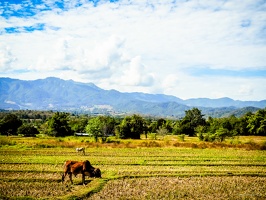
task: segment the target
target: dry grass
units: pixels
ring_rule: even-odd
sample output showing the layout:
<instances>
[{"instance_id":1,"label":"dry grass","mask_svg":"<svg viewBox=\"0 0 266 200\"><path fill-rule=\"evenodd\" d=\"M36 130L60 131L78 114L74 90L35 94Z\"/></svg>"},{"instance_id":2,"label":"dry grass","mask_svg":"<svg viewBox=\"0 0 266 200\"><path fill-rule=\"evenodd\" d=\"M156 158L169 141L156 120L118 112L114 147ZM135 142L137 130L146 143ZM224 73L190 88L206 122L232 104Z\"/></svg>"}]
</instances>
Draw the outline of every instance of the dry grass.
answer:
<instances>
[{"instance_id":1,"label":"dry grass","mask_svg":"<svg viewBox=\"0 0 266 200\"><path fill-rule=\"evenodd\" d=\"M266 178L262 177L201 177L179 178L162 177L158 178L154 177L155 178L126 179L109 181L101 191L86 199L91 199L95 200L100 199L136 199L165 199L169 200L174 199L235 199L266 199L266 183L265 185Z\"/></svg>"},{"instance_id":2,"label":"dry grass","mask_svg":"<svg viewBox=\"0 0 266 200\"><path fill-rule=\"evenodd\" d=\"M87 142L79 138L70 142L69 138L48 140L44 138L45 144L56 145L58 142L61 146L46 148L36 147L44 139L32 138L27 141L23 138L9 138L8 144L0 147L0 199L34 198L63 199L83 199L87 196L91 196L90 199L173 199L177 198L188 199L265 199L265 192L266 170L266 156L265 151L257 150L245 150L245 148L225 148L230 143L212 144L218 146L211 148L209 143L191 141L165 140L129 140L113 142L104 144ZM81 185L81 177L74 178L74 186L67 181L63 184L60 182L64 160L89 160L93 166L101 168L103 179L87 179L87 186ZM77 154L71 144L86 147L86 155ZM176 147L172 144L182 144L186 147ZM249 141L250 145L254 143ZM197 145L192 147L191 144Z\"/></svg>"},{"instance_id":3,"label":"dry grass","mask_svg":"<svg viewBox=\"0 0 266 200\"><path fill-rule=\"evenodd\" d=\"M13 198L15 199L19 197L23 197L28 196L36 198L44 198L46 197L52 199L55 197L64 195L72 191L71 187L67 187L64 185L60 183L54 182L39 182L33 181L29 182L21 181L12 182L8 181L3 181L2 179L0 186L0 195L1 193L0 199L2 198L4 199Z\"/></svg>"},{"instance_id":4,"label":"dry grass","mask_svg":"<svg viewBox=\"0 0 266 200\"><path fill-rule=\"evenodd\" d=\"M201 149L210 148L234 148L250 150L266 150L266 137L256 136L243 136L237 137L233 139L228 139L224 142L216 142L215 143L198 141L200 140L196 137L185 137L184 140L180 140L180 136L170 135L163 137L165 138L160 137L156 140L149 137L146 139L143 134L140 140L130 140L132 139L124 140L117 139L114 137L109 137L106 143L97 142L93 142L93 138L87 137L79 137L53 138L50 137L46 138L32 138L10 137L6 137L0 136L0 146L18 146L21 148L33 148L37 149L42 148L74 148L78 146L84 146L88 148L97 148L101 147L112 148L130 148L153 147L166 147L197 148Z\"/></svg>"},{"instance_id":5,"label":"dry grass","mask_svg":"<svg viewBox=\"0 0 266 200\"><path fill-rule=\"evenodd\" d=\"M60 173L52 173L34 172L22 172L10 171L6 172L0 171L0 176L2 179L7 178L11 180L15 180L20 179L20 180L24 179L29 180L33 179L34 180L40 179L56 181L60 182Z\"/></svg>"}]
</instances>

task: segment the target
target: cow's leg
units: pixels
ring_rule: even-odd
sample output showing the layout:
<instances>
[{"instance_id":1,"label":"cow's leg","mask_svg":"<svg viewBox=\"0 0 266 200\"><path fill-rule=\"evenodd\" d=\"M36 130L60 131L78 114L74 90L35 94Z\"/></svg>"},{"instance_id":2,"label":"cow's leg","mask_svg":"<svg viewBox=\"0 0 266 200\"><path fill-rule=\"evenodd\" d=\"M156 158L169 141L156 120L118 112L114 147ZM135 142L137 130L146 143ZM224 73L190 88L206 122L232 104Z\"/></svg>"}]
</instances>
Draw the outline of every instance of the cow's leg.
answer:
<instances>
[{"instance_id":1,"label":"cow's leg","mask_svg":"<svg viewBox=\"0 0 266 200\"><path fill-rule=\"evenodd\" d=\"M82 173L82 182L84 186L85 184L85 175L86 174Z\"/></svg>"},{"instance_id":2,"label":"cow's leg","mask_svg":"<svg viewBox=\"0 0 266 200\"><path fill-rule=\"evenodd\" d=\"M72 175L72 173L69 173L69 178L72 184L73 184Z\"/></svg>"},{"instance_id":3,"label":"cow's leg","mask_svg":"<svg viewBox=\"0 0 266 200\"><path fill-rule=\"evenodd\" d=\"M64 182L65 176L64 172L62 175L62 182Z\"/></svg>"},{"instance_id":4,"label":"cow's leg","mask_svg":"<svg viewBox=\"0 0 266 200\"><path fill-rule=\"evenodd\" d=\"M64 172L62 175L62 181L63 183L67 174L67 172Z\"/></svg>"}]
</instances>

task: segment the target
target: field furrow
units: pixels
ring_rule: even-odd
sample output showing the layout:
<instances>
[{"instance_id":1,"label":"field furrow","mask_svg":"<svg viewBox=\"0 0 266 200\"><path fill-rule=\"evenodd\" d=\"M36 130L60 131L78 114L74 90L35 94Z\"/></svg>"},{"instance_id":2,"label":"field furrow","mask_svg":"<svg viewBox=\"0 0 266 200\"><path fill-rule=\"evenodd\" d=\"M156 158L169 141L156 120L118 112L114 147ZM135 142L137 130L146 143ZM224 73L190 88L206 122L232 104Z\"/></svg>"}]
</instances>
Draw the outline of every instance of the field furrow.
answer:
<instances>
[{"instance_id":1,"label":"field furrow","mask_svg":"<svg viewBox=\"0 0 266 200\"><path fill-rule=\"evenodd\" d=\"M24 197L55 199L57 198L66 199L84 198L91 199L130 199L130 197L137 199L167 199L184 198L193 199L218 198L215 195L211 196L211 191L217 191L225 200L228 196L228 191L234 199L261 199L266 198L262 190L266 191L264 184L266 181L266 156L265 151L250 151L231 149L192 149L188 148L184 149L176 148L86 148L86 155L82 155L75 152L72 148L15 149L0 147L0 199ZM63 170L63 165L66 160L89 160L93 166L101 169L102 173L102 179L92 178L86 178L86 186L81 185L81 174L73 178L75 184L71 185L67 176L65 183L61 183L61 178ZM250 184L250 188L246 187ZM203 189L199 187L203 185Z\"/></svg>"}]
</instances>

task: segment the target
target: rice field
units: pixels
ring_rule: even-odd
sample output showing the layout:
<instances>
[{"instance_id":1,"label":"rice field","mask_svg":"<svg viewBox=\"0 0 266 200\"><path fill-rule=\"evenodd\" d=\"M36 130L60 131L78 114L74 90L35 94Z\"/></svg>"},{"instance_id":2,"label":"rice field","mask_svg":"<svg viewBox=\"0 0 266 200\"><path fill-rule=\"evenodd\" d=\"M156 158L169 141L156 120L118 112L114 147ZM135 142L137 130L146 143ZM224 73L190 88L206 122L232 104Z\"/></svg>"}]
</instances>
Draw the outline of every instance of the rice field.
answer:
<instances>
[{"instance_id":1,"label":"rice field","mask_svg":"<svg viewBox=\"0 0 266 200\"><path fill-rule=\"evenodd\" d=\"M230 149L201 149L169 147L110 148L104 147L91 147L86 148L86 155L76 153L74 148L22 148L6 146L0 147L0 199L86 199L266 199L266 151L258 150ZM81 176L73 177L74 182L73 186L66 177L66 183L61 183L61 176L63 169L63 163L67 160L89 160L94 167L99 167L102 172L102 179L86 178L86 186L81 185Z\"/></svg>"},{"instance_id":2,"label":"rice field","mask_svg":"<svg viewBox=\"0 0 266 200\"><path fill-rule=\"evenodd\" d=\"M86 199L96 199L100 200L105 199L165 199L211 199L265 199L265 192L266 188L265 183L265 178L259 177L238 177L235 176L231 177L191 177L187 178L173 177L160 177L124 179L120 180L110 181L103 190L93 195L92 197Z\"/></svg>"}]
</instances>

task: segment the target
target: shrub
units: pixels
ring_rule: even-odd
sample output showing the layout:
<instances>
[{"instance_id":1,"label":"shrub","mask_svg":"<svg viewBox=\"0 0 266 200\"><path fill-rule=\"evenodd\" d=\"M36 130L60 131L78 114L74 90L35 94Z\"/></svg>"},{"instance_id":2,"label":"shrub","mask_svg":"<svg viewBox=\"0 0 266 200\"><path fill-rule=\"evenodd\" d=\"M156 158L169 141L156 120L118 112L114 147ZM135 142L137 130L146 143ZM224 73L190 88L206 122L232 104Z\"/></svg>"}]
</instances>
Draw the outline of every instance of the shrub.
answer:
<instances>
[{"instance_id":1,"label":"shrub","mask_svg":"<svg viewBox=\"0 0 266 200\"><path fill-rule=\"evenodd\" d=\"M156 130L157 134L162 136L164 139L164 137L168 132L168 130L167 129L163 127L158 127L160 128Z\"/></svg>"},{"instance_id":2,"label":"shrub","mask_svg":"<svg viewBox=\"0 0 266 200\"><path fill-rule=\"evenodd\" d=\"M202 140L203 142L204 138L203 133L201 132L197 134L197 136L201 142Z\"/></svg>"},{"instance_id":3,"label":"shrub","mask_svg":"<svg viewBox=\"0 0 266 200\"><path fill-rule=\"evenodd\" d=\"M261 150L266 150L266 141L265 141L261 144L260 149Z\"/></svg>"},{"instance_id":4,"label":"shrub","mask_svg":"<svg viewBox=\"0 0 266 200\"><path fill-rule=\"evenodd\" d=\"M109 137L108 137L106 141L106 143L111 143L120 144L121 140L117 139L113 139Z\"/></svg>"},{"instance_id":5,"label":"shrub","mask_svg":"<svg viewBox=\"0 0 266 200\"><path fill-rule=\"evenodd\" d=\"M50 144L36 144L36 146L34 147L39 148L53 148L57 146Z\"/></svg>"},{"instance_id":6,"label":"shrub","mask_svg":"<svg viewBox=\"0 0 266 200\"><path fill-rule=\"evenodd\" d=\"M185 141L185 134L180 134L182 135L178 135L179 140L183 142Z\"/></svg>"},{"instance_id":7,"label":"shrub","mask_svg":"<svg viewBox=\"0 0 266 200\"><path fill-rule=\"evenodd\" d=\"M20 135L24 135L26 137L36 137L37 134L39 134L39 132L33 125L29 124L24 124L18 128L17 133Z\"/></svg>"},{"instance_id":8,"label":"shrub","mask_svg":"<svg viewBox=\"0 0 266 200\"><path fill-rule=\"evenodd\" d=\"M155 141L153 141L145 142L147 141L143 142L142 141L141 146L146 147L161 147L161 144Z\"/></svg>"},{"instance_id":9,"label":"shrub","mask_svg":"<svg viewBox=\"0 0 266 200\"><path fill-rule=\"evenodd\" d=\"M211 142L215 141L216 137L216 135L211 133L204 133L206 134L202 134L201 138L203 139L201 141Z\"/></svg>"},{"instance_id":10,"label":"shrub","mask_svg":"<svg viewBox=\"0 0 266 200\"><path fill-rule=\"evenodd\" d=\"M157 139L156 135L158 134L155 133L151 133L149 134L151 139L156 140Z\"/></svg>"},{"instance_id":11,"label":"shrub","mask_svg":"<svg viewBox=\"0 0 266 200\"><path fill-rule=\"evenodd\" d=\"M220 140L218 141L223 142L228 135L229 137L230 131L229 133L228 129L224 128L220 128L216 131L215 135L217 140Z\"/></svg>"}]
</instances>

